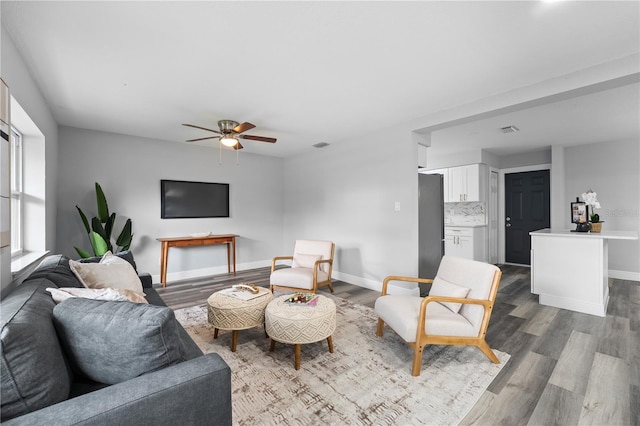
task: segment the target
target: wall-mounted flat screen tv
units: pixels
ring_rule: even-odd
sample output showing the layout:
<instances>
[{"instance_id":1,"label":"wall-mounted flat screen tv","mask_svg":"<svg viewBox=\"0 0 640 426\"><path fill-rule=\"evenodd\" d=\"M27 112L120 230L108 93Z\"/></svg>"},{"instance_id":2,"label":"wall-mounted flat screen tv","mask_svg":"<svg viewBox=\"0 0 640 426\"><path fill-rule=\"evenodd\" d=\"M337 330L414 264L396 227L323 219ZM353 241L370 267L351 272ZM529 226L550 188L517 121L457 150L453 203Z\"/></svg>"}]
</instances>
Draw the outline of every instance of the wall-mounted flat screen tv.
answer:
<instances>
[{"instance_id":1,"label":"wall-mounted flat screen tv","mask_svg":"<svg viewBox=\"0 0 640 426\"><path fill-rule=\"evenodd\" d=\"M161 180L161 218L199 218L222 217L229 217L229 184L170 180Z\"/></svg>"}]
</instances>

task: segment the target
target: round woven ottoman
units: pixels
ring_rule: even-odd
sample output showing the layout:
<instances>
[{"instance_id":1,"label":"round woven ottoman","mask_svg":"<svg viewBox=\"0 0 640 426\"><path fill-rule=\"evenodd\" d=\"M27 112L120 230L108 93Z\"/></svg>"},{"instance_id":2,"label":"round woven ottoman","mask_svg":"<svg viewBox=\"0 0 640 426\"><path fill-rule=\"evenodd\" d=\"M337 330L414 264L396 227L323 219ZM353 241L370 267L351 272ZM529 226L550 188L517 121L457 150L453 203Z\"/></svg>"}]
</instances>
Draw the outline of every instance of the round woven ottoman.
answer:
<instances>
[{"instance_id":1,"label":"round woven ottoman","mask_svg":"<svg viewBox=\"0 0 640 426\"><path fill-rule=\"evenodd\" d=\"M284 302L291 295L285 295L276 298L267 305L265 312L265 327L267 334L271 339L270 351L274 350L276 341L295 345L295 369L300 370L300 363L301 345L320 341L326 339L331 353L333 353L332 335L336 327L336 308L334 302L330 299L318 294L315 306L298 305Z\"/></svg>"},{"instance_id":2,"label":"round woven ottoman","mask_svg":"<svg viewBox=\"0 0 640 426\"><path fill-rule=\"evenodd\" d=\"M265 306L274 298L269 289L260 287L257 297L245 300L230 294L225 294L226 289L212 294L208 299L208 322L215 327L214 334L214 338L217 338L219 329L226 330L232 330L232 343L231 348L232 352L236 351L238 331L264 325Z\"/></svg>"}]
</instances>

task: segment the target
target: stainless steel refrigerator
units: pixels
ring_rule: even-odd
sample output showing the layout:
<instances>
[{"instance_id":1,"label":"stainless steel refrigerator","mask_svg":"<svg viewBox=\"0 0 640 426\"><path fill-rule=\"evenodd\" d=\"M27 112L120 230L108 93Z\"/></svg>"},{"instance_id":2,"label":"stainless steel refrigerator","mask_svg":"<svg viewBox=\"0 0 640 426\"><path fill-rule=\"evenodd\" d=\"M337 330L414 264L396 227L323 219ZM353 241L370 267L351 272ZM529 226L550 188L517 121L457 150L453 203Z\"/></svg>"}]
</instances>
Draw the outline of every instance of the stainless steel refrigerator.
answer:
<instances>
[{"instance_id":1,"label":"stainless steel refrigerator","mask_svg":"<svg viewBox=\"0 0 640 426\"><path fill-rule=\"evenodd\" d=\"M443 176L439 174L425 174L419 173L419 231L419 277L424 278L433 278L436 273L442 257L444 254L444 201Z\"/></svg>"}]
</instances>

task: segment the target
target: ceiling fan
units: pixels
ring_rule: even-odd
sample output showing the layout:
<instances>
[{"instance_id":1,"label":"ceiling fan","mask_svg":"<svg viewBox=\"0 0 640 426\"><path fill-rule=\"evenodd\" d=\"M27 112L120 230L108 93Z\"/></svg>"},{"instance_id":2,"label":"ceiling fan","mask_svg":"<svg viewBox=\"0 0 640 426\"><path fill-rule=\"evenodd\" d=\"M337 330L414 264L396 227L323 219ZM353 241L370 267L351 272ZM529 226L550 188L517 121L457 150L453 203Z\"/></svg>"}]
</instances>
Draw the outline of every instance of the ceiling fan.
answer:
<instances>
[{"instance_id":1,"label":"ceiling fan","mask_svg":"<svg viewBox=\"0 0 640 426\"><path fill-rule=\"evenodd\" d=\"M211 139L219 138L220 143L236 150L242 149L243 147L240 142L239 139L271 143L275 143L277 139L269 137L241 134L256 127L254 124L247 122L240 124L238 122L231 120L218 120L219 131L190 124L182 124L186 126L199 129L215 133L217 135L187 140L186 142L193 142Z\"/></svg>"}]
</instances>

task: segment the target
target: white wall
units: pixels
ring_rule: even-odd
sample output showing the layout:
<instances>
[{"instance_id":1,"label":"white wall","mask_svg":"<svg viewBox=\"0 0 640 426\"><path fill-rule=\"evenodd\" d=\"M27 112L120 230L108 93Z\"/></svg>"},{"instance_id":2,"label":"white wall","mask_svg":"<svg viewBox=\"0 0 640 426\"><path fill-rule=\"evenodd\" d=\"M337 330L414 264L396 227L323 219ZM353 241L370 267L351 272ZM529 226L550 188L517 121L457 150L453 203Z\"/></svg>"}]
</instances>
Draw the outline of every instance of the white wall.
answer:
<instances>
[{"instance_id":1,"label":"white wall","mask_svg":"<svg viewBox=\"0 0 640 426\"><path fill-rule=\"evenodd\" d=\"M640 141L615 141L565 148L566 195L566 210L568 218L569 203L589 189L595 191L602 208L595 210L604 222L603 231L609 230L640 231L640 148ZM640 241L629 241L611 240L609 244L609 269L615 277L640 280Z\"/></svg>"},{"instance_id":2,"label":"white wall","mask_svg":"<svg viewBox=\"0 0 640 426\"><path fill-rule=\"evenodd\" d=\"M10 37L3 26L0 30L0 69L2 77L9 87L11 94L21 105L44 136L45 141L44 148L44 176L45 188L40 188L37 192L39 197L45 196L44 213L45 220L43 235L37 248L42 250L42 245L49 250L53 250L56 239L56 187L58 167L58 127L41 92L34 82L28 69ZM4 272L9 269L4 266L10 261L3 251L1 262L3 266L2 271L1 284L3 289L9 285L11 278Z\"/></svg>"},{"instance_id":3,"label":"white wall","mask_svg":"<svg viewBox=\"0 0 640 426\"><path fill-rule=\"evenodd\" d=\"M362 286L379 289L386 275L404 275L417 276L418 249L417 228L418 208L417 145L413 142L410 129L395 128L313 151L306 155L285 160L285 244L289 253L296 239L308 238L333 240L336 244L335 277ZM400 202L400 211L395 211L395 202Z\"/></svg>"},{"instance_id":4,"label":"white wall","mask_svg":"<svg viewBox=\"0 0 640 426\"><path fill-rule=\"evenodd\" d=\"M158 283L160 244L155 238L184 236L196 232L232 233L240 236L237 240L238 270L268 265L272 257L283 252L283 159L248 154L241 151L237 165L235 152L223 150L223 165L218 164L218 149L192 144L169 142L68 127L60 127L60 169L57 194L59 201L57 252L76 258L74 247L90 248L82 223L75 208L77 203L90 218L96 213L94 182L100 183L106 195L110 210L119 214L115 233L120 231L126 218L132 218L134 237L132 247L139 270L152 273ZM161 179L185 180L230 183L230 218L160 219L160 183ZM168 280L227 272L226 250L223 245L192 248L171 248L169 252Z\"/></svg>"}]
</instances>

